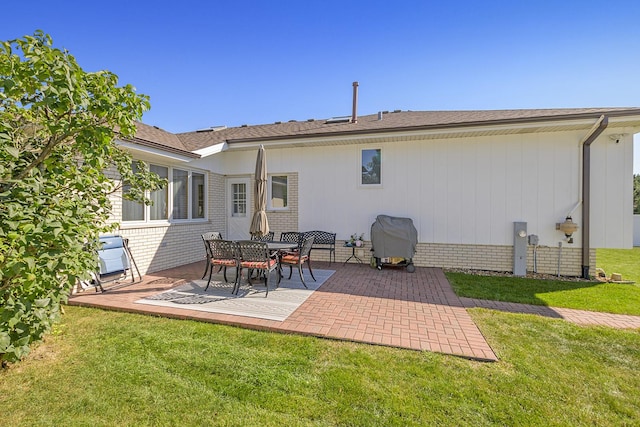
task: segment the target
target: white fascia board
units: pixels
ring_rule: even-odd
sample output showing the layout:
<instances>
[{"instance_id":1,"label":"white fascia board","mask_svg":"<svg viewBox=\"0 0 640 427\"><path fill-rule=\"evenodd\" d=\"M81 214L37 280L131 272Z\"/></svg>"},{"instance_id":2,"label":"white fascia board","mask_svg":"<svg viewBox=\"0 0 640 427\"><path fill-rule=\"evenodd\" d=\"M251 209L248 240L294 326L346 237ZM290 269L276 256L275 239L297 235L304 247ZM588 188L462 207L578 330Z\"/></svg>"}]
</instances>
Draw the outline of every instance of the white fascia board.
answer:
<instances>
[{"instance_id":1,"label":"white fascia board","mask_svg":"<svg viewBox=\"0 0 640 427\"><path fill-rule=\"evenodd\" d=\"M150 155L154 157L161 157L170 160L174 162L182 162L186 163L191 162L195 159L186 156L182 156L178 154L169 152L163 150L147 147L132 143L119 140L116 140L116 144L132 152L138 153L142 153L144 155Z\"/></svg>"},{"instance_id":2,"label":"white fascia board","mask_svg":"<svg viewBox=\"0 0 640 427\"><path fill-rule=\"evenodd\" d=\"M228 144L225 142L221 143L219 143L214 145L197 150L193 151L196 154L200 155L202 158L210 156L225 151L227 151L229 148Z\"/></svg>"},{"instance_id":3,"label":"white fascia board","mask_svg":"<svg viewBox=\"0 0 640 427\"><path fill-rule=\"evenodd\" d=\"M361 141L366 142L374 138L413 138L422 136L426 138L448 138L452 136L462 137L466 134L473 134L479 132L490 134L520 133L529 131L534 132L557 131L563 128L573 129L580 128L588 129L593 126L595 119L562 120L561 119L550 121L545 120L533 122L508 124L467 126L463 125L430 129L406 130L388 130L377 132L350 134L318 136L309 135L292 138L268 140L269 139L241 142L233 142L228 146L228 151L240 151L258 148L262 144L266 144L270 147L280 147L301 145L313 142L314 145L351 144Z\"/></svg>"}]
</instances>

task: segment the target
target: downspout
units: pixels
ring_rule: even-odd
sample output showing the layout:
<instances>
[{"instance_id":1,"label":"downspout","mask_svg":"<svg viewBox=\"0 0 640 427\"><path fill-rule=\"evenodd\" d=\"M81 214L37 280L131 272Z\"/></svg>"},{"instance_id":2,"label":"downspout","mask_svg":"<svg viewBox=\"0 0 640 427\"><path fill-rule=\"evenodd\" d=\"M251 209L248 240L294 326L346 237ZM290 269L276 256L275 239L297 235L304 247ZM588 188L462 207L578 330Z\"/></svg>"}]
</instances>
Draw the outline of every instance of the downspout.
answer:
<instances>
[{"instance_id":1,"label":"downspout","mask_svg":"<svg viewBox=\"0 0 640 427\"><path fill-rule=\"evenodd\" d=\"M582 278L589 279L590 249L590 192L591 170L591 153L590 151L591 145L597 138L608 126L608 117L602 115L590 130L582 142L582 158L583 162L582 181L582 239Z\"/></svg>"}]
</instances>

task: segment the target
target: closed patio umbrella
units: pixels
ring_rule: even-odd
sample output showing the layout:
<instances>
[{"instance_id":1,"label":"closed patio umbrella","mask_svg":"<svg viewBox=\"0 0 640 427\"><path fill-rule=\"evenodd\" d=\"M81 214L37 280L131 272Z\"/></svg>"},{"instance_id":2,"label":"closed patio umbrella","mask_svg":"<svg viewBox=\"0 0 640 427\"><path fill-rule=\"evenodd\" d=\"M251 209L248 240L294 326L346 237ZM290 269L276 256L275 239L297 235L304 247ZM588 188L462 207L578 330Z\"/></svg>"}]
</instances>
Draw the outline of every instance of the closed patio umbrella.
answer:
<instances>
[{"instance_id":1,"label":"closed patio umbrella","mask_svg":"<svg viewBox=\"0 0 640 427\"><path fill-rule=\"evenodd\" d=\"M256 160L255 175L254 198L255 210L250 229L250 233L259 237L266 235L269 231L269 226L266 213L267 195L267 181L266 158L264 146L260 145Z\"/></svg>"}]
</instances>

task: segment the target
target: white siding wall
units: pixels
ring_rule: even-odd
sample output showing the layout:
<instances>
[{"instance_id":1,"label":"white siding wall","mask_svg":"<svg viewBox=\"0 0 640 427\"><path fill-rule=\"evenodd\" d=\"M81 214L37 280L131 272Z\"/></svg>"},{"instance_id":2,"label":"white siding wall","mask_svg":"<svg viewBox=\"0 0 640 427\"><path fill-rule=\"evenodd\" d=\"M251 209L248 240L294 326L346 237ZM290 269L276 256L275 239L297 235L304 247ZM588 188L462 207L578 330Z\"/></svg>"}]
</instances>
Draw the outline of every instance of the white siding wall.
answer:
<instances>
[{"instance_id":1,"label":"white siding wall","mask_svg":"<svg viewBox=\"0 0 640 427\"><path fill-rule=\"evenodd\" d=\"M275 225L281 228L305 230L318 229L336 232L338 240L347 240L352 233L363 233L368 241L370 228L378 213L412 218L417 229L420 246L416 259L418 265L446 265L509 270L512 262L513 221L528 222L528 234L539 234L542 271L553 272L557 261L558 242L563 240L563 272L580 275L581 232L576 233L573 244L569 244L555 227L581 200L581 148L579 144L586 131L442 139L398 140L373 144L280 148L267 147L267 168L269 173L291 174L291 211L270 214ZM188 166L209 170L209 218L208 222L157 227L133 227L124 225L120 232L131 239L132 249L143 274L195 261L204 257L199 234L216 229L226 235L226 176L252 176L257 150L225 152L191 162ZM598 138L592 145L592 201L591 254L593 267L595 254L593 247L630 248L633 243L633 129L614 128ZM382 186L365 188L359 185L361 150L365 148L382 148ZM121 214L119 198L114 198L114 220L119 221ZM573 220L581 226L581 206L572 212ZM617 143L607 136L610 132L627 134ZM346 256L351 253L340 246L337 251Z\"/></svg>"},{"instance_id":2,"label":"white siding wall","mask_svg":"<svg viewBox=\"0 0 640 427\"><path fill-rule=\"evenodd\" d=\"M632 248L633 242L633 134L631 129L616 129L614 133L627 133L618 143L606 136L600 137L592 146L592 232L592 247L611 248Z\"/></svg>"},{"instance_id":3,"label":"white siding wall","mask_svg":"<svg viewBox=\"0 0 640 427\"><path fill-rule=\"evenodd\" d=\"M299 172L299 229L321 229L338 232L338 239L347 239L351 233L364 233L368 240L371 225L379 213L412 218L418 231L420 242L431 243L491 245L513 245L513 221L528 222L528 234L539 234L541 246L556 247L565 236L554 228L579 202L581 195L581 150L579 143L586 131L430 140L395 141L377 144L294 148L267 148L267 168L270 173ZM631 247L632 226L631 209L631 179L626 179L632 172L631 137L617 145L604 134L594 142L592 147L593 171L592 247ZM382 188L365 188L359 186L360 151L364 148L382 148ZM222 153L215 158L216 168L223 168L225 174L252 174L256 153L252 151ZM581 234L577 232L572 245L562 241L566 247L581 247ZM573 220L581 226L581 206L572 213Z\"/></svg>"}]
</instances>

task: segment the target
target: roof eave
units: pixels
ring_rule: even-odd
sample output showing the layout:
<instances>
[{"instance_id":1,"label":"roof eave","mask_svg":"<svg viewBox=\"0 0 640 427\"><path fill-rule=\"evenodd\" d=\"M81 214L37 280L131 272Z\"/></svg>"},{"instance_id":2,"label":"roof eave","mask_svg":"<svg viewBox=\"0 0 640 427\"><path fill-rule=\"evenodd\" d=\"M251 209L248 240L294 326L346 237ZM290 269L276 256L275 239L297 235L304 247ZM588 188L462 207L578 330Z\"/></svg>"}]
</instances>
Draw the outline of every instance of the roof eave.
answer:
<instances>
[{"instance_id":1,"label":"roof eave","mask_svg":"<svg viewBox=\"0 0 640 427\"><path fill-rule=\"evenodd\" d=\"M580 127L588 128L604 113L600 111L595 112L570 114L559 116L549 116L479 121L428 125L357 130L289 135L285 135L231 139L227 141L231 150L231 144L238 146L250 146L267 141L280 142L284 145L290 142L314 139L321 141L334 142L338 139L343 140L347 139L352 141L377 134L414 135L424 133L435 135L440 134L446 135L461 129L468 131L472 129L484 129L487 133L493 130L502 132L506 129L513 128L516 134L516 128L520 128L520 132L528 130L533 132L538 131L540 127L556 129L563 126L575 128ZM611 118L622 118L629 117L630 120L640 121L640 109L629 109L631 110L609 111L604 114Z\"/></svg>"},{"instance_id":2,"label":"roof eave","mask_svg":"<svg viewBox=\"0 0 640 427\"><path fill-rule=\"evenodd\" d=\"M187 151L144 140L137 138L133 138L131 139L120 139L116 141L118 145L131 150L147 153L152 155L165 157L174 160L182 162L188 162L202 157L198 154Z\"/></svg>"}]
</instances>

